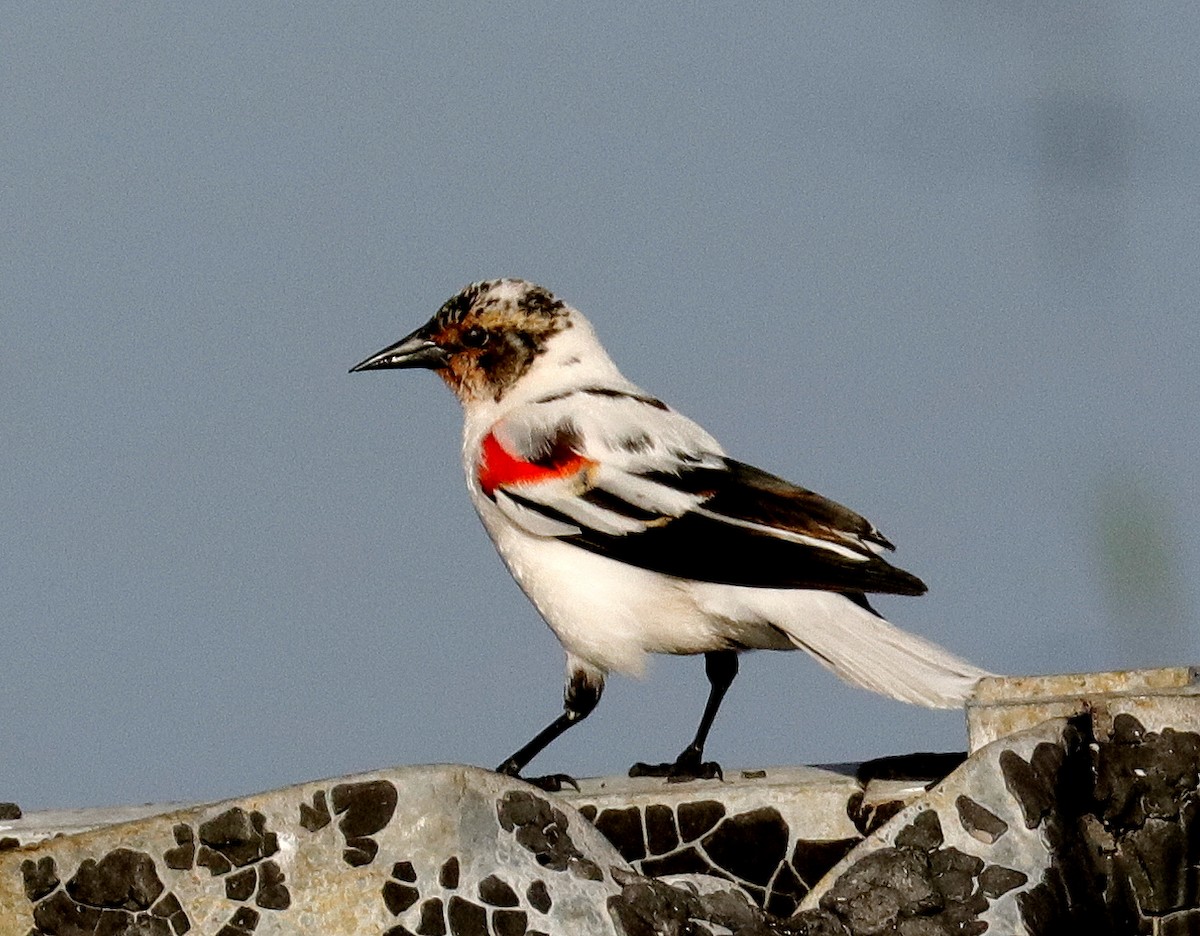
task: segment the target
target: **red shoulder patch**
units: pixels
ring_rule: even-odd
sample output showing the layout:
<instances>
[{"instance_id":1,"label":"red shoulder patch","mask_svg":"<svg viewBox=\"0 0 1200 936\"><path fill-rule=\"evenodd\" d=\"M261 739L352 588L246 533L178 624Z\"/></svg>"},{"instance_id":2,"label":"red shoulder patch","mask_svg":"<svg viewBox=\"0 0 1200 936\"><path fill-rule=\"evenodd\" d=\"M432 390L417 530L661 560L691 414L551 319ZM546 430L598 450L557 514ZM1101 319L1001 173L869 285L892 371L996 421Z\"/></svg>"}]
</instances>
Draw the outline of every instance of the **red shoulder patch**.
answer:
<instances>
[{"instance_id":1,"label":"red shoulder patch","mask_svg":"<svg viewBox=\"0 0 1200 936\"><path fill-rule=\"evenodd\" d=\"M480 458L477 468L477 476L484 493L490 497L497 488L509 485L538 482L573 474L594 463L565 445L553 447L547 455L535 461L527 461L511 454L502 445L492 432L482 441Z\"/></svg>"}]
</instances>

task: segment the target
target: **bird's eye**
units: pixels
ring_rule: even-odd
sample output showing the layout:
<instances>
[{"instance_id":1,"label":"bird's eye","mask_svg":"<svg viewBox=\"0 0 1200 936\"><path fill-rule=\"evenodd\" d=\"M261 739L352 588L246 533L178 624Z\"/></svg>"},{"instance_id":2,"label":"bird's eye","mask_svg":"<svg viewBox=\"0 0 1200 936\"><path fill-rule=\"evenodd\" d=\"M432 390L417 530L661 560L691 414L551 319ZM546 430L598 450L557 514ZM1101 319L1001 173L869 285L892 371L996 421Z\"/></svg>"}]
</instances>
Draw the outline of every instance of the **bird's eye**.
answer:
<instances>
[{"instance_id":1,"label":"bird's eye","mask_svg":"<svg viewBox=\"0 0 1200 936\"><path fill-rule=\"evenodd\" d=\"M477 326L471 326L462 333L461 339L463 346L471 348L481 348L486 345L489 339L488 332L484 329Z\"/></svg>"}]
</instances>

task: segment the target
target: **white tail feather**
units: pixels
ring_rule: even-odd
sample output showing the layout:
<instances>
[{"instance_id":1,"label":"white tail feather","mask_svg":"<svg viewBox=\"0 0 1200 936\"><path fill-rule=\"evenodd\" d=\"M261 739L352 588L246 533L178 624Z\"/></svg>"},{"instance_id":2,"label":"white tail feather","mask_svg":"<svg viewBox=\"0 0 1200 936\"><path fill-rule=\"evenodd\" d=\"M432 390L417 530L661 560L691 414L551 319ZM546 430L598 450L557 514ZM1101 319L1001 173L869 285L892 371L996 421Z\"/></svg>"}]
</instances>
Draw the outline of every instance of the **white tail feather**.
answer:
<instances>
[{"instance_id":1,"label":"white tail feather","mask_svg":"<svg viewBox=\"0 0 1200 936\"><path fill-rule=\"evenodd\" d=\"M807 592L803 604L795 603L785 613L769 615L771 623L783 631L798 648L808 652L845 681L905 702L935 708L959 708L970 698L979 679L992 674L971 664L929 641L903 631L843 596L831 593Z\"/></svg>"}]
</instances>

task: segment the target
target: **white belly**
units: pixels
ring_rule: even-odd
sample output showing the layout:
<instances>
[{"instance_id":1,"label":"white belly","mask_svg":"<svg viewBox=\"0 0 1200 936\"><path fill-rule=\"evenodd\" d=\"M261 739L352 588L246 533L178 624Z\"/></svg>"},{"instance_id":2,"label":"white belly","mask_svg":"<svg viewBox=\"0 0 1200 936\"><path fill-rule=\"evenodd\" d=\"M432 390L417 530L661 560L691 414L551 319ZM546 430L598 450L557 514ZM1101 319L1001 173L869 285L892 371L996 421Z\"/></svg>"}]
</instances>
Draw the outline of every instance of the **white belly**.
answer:
<instances>
[{"instance_id":1,"label":"white belly","mask_svg":"<svg viewBox=\"0 0 1200 936\"><path fill-rule=\"evenodd\" d=\"M483 518L513 576L568 652L600 669L640 675L643 670L645 653L692 654L731 648L760 648L793 649L793 645L764 620L737 620L705 610L697 600L697 583L639 569L552 538L534 538L513 529L503 518Z\"/></svg>"}]
</instances>

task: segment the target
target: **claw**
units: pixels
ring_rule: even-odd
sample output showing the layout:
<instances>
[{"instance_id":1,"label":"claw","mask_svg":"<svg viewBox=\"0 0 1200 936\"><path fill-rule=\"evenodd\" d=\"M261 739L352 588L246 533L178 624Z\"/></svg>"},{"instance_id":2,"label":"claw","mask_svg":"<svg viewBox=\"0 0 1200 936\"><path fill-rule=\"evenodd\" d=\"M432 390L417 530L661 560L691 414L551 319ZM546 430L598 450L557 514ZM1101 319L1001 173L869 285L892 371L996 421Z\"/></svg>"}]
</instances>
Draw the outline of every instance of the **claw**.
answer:
<instances>
[{"instance_id":1,"label":"claw","mask_svg":"<svg viewBox=\"0 0 1200 936\"><path fill-rule=\"evenodd\" d=\"M579 792L580 788L577 781L569 775L560 773L527 778L520 776L519 769L511 759L495 769L499 774L521 780L548 792L560 792L564 785L569 785Z\"/></svg>"},{"instance_id":2,"label":"claw","mask_svg":"<svg viewBox=\"0 0 1200 936\"><path fill-rule=\"evenodd\" d=\"M569 785L579 792L580 788L578 782L568 774L551 774L530 778L518 778L547 792L560 792L565 785Z\"/></svg>"}]
</instances>

